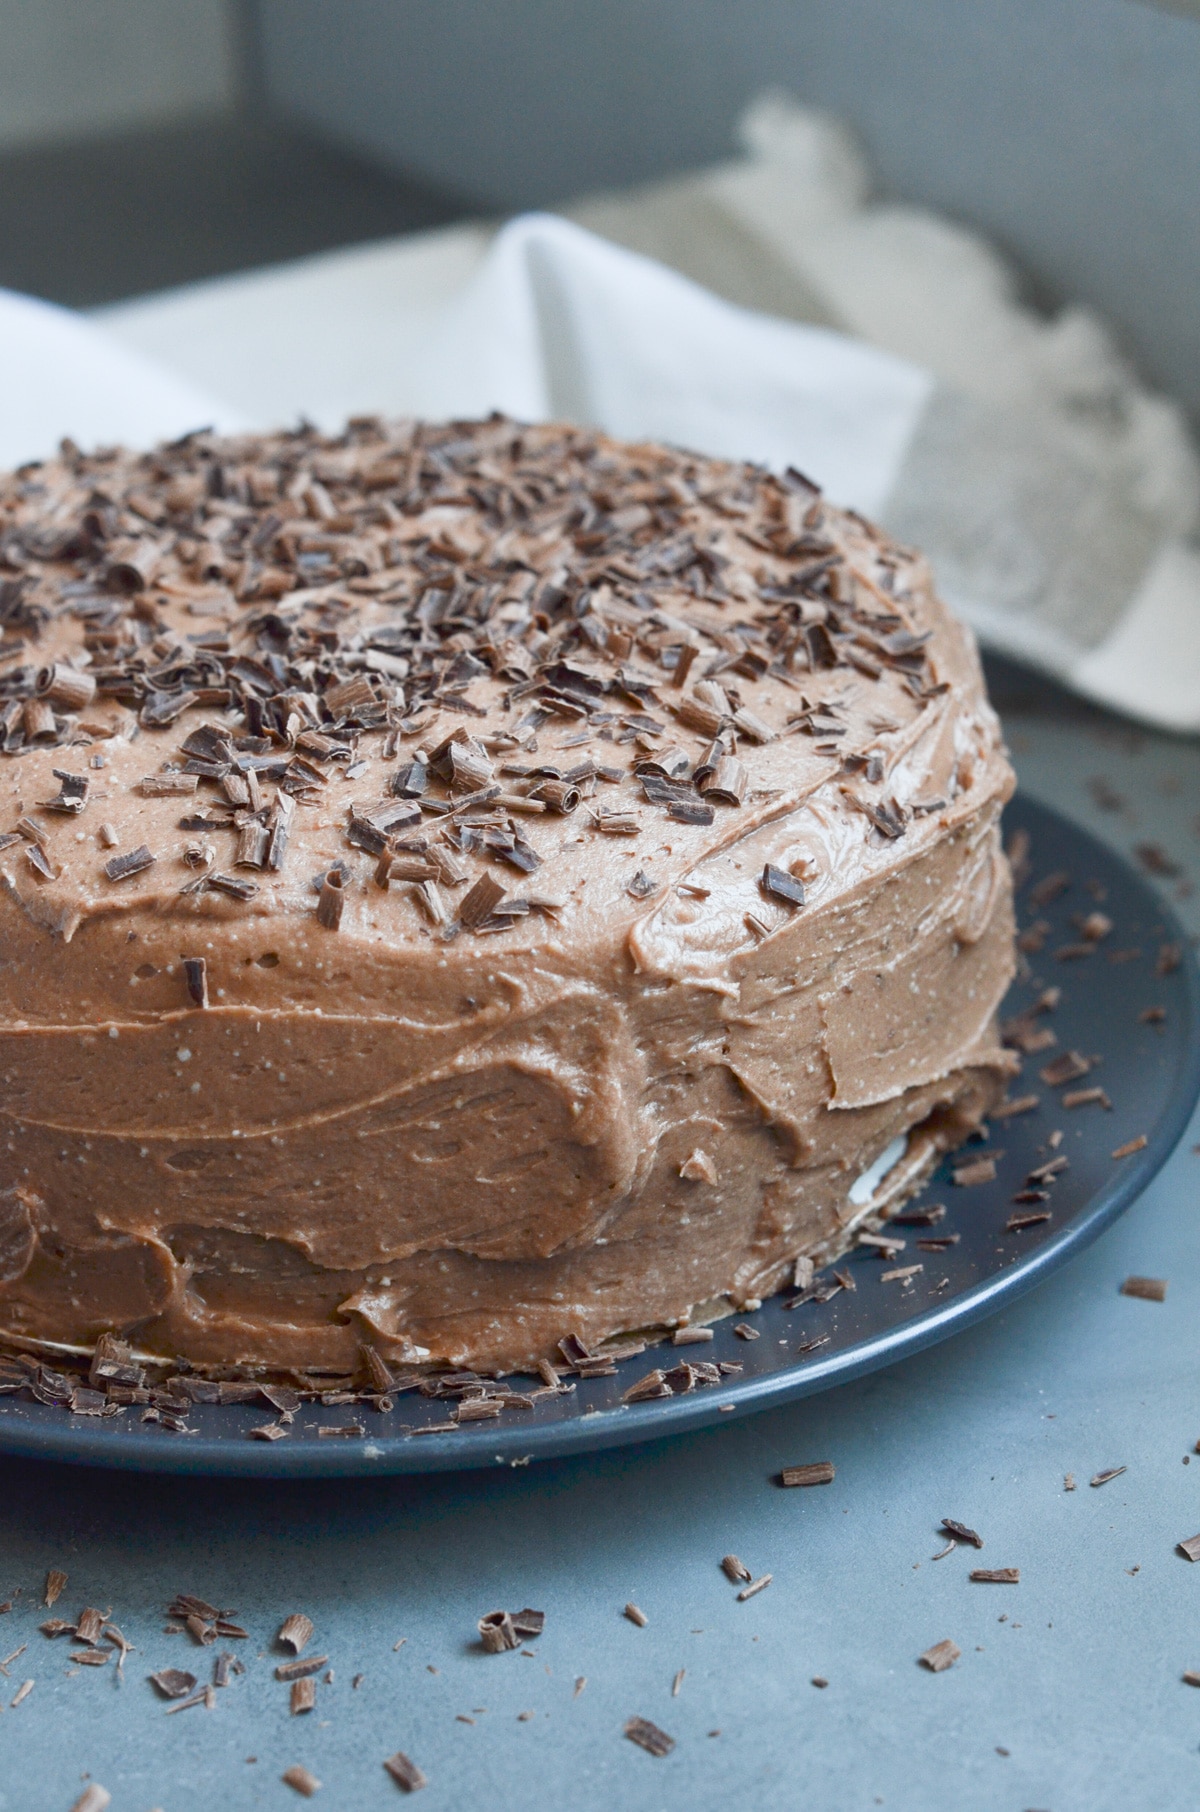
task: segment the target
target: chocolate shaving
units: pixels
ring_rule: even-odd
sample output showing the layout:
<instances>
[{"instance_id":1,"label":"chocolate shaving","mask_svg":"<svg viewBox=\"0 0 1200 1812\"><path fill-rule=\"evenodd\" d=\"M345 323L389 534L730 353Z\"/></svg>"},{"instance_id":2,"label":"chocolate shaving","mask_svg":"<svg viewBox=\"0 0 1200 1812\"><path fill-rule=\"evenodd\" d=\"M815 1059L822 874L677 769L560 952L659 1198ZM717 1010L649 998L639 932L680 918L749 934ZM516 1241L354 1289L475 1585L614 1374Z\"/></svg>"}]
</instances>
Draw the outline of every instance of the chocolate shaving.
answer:
<instances>
[{"instance_id":1,"label":"chocolate shaving","mask_svg":"<svg viewBox=\"0 0 1200 1812\"><path fill-rule=\"evenodd\" d=\"M1007 1232L1021 1231L1033 1226L1052 1220L1052 1212L1049 1208L1010 1215L1004 1227Z\"/></svg>"},{"instance_id":2,"label":"chocolate shaving","mask_svg":"<svg viewBox=\"0 0 1200 1812\"><path fill-rule=\"evenodd\" d=\"M1107 1111L1111 1111L1112 1104L1105 1090L1097 1085L1084 1089L1068 1091L1062 1096L1062 1106L1067 1109L1073 1109L1088 1105L1100 1105Z\"/></svg>"},{"instance_id":3,"label":"chocolate shaving","mask_svg":"<svg viewBox=\"0 0 1200 1812\"><path fill-rule=\"evenodd\" d=\"M128 854L113 857L105 865L105 873L110 881L117 882L128 879L153 865L156 859L147 846L144 844Z\"/></svg>"},{"instance_id":4,"label":"chocolate shaving","mask_svg":"<svg viewBox=\"0 0 1200 1812\"><path fill-rule=\"evenodd\" d=\"M336 869L331 869L324 878L318 900L317 915L318 922L326 929L336 931L340 928L345 904L345 894L342 876Z\"/></svg>"},{"instance_id":5,"label":"chocolate shaving","mask_svg":"<svg viewBox=\"0 0 1200 1812\"><path fill-rule=\"evenodd\" d=\"M288 1767L280 1776L281 1781L305 1797L312 1797L320 1790L322 1783L309 1769L299 1764Z\"/></svg>"},{"instance_id":6,"label":"chocolate shaving","mask_svg":"<svg viewBox=\"0 0 1200 1812\"><path fill-rule=\"evenodd\" d=\"M285 1620L278 1633L276 1640L282 1646L290 1647L295 1655L299 1655L311 1639L314 1631L314 1625L308 1617L301 1613L293 1613Z\"/></svg>"},{"instance_id":7,"label":"chocolate shaving","mask_svg":"<svg viewBox=\"0 0 1200 1812\"><path fill-rule=\"evenodd\" d=\"M835 1467L830 1461L810 1463L783 1468L780 1477L781 1484L786 1487L809 1487L831 1483L835 1476Z\"/></svg>"},{"instance_id":8,"label":"chocolate shaving","mask_svg":"<svg viewBox=\"0 0 1200 1812\"><path fill-rule=\"evenodd\" d=\"M316 1706L316 1682L311 1676L293 1680L289 1697L289 1707L291 1715L296 1716L311 1712Z\"/></svg>"},{"instance_id":9,"label":"chocolate shaving","mask_svg":"<svg viewBox=\"0 0 1200 1812\"><path fill-rule=\"evenodd\" d=\"M952 1179L955 1185L969 1187L993 1181L996 1176L996 1160L989 1156L972 1160L956 1167L952 1171Z\"/></svg>"},{"instance_id":10,"label":"chocolate shaving","mask_svg":"<svg viewBox=\"0 0 1200 1812\"><path fill-rule=\"evenodd\" d=\"M765 864L759 882L760 889L768 897L790 906L798 907L804 905L805 893L802 881L770 864Z\"/></svg>"},{"instance_id":11,"label":"chocolate shaving","mask_svg":"<svg viewBox=\"0 0 1200 1812\"><path fill-rule=\"evenodd\" d=\"M1164 1302L1167 1291L1167 1280L1131 1275L1121 1283L1119 1293L1124 1295L1148 1301Z\"/></svg>"},{"instance_id":12,"label":"chocolate shaving","mask_svg":"<svg viewBox=\"0 0 1200 1812\"><path fill-rule=\"evenodd\" d=\"M205 1010L209 1005L207 975L207 963L205 957L190 958L184 957L182 961L188 996L193 1006Z\"/></svg>"},{"instance_id":13,"label":"chocolate shaving","mask_svg":"<svg viewBox=\"0 0 1200 1812\"><path fill-rule=\"evenodd\" d=\"M978 1583L1011 1584L1018 1584L1020 1578L1019 1569L1014 1567L1005 1568L979 1568L971 1570L969 1577L970 1581Z\"/></svg>"},{"instance_id":14,"label":"chocolate shaving","mask_svg":"<svg viewBox=\"0 0 1200 1812\"><path fill-rule=\"evenodd\" d=\"M403 1752L398 1751L383 1763L384 1768L399 1787L407 1792L417 1791L427 1785L427 1778L420 1768Z\"/></svg>"},{"instance_id":15,"label":"chocolate shaving","mask_svg":"<svg viewBox=\"0 0 1200 1812\"><path fill-rule=\"evenodd\" d=\"M487 1653L500 1653L517 1649L520 1645L520 1638L515 1628L512 1616L507 1611L494 1611L479 1619L478 1628L481 1644Z\"/></svg>"},{"instance_id":16,"label":"chocolate shaving","mask_svg":"<svg viewBox=\"0 0 1200 1812\"><path fill-rule=\"evenodd\" d=\"M320 1672L328 1664L329 1656L323 1655L278 1664L275 1669L275 1679L284 1682L302 1681Z\"/></svg>"},{"instance_id":17,"label":"chocolate shaving","mask_svg":"<svg viewBox=\"0 0 1200 1812\"><path fill-rule=\"evenodd\" d=\"M487 920L504 897L504 890L489 874L483 874L474 884L460 902L457 916L460 924L469 930L475 930Z\"/></svg>"},{"instance_id":18,"label":"chocolate shaving","mask_svg":"<svg viewBox=\"0 0 1200 1812\"><path fill-rule=\"evenodd\" d=\"M149 1680L164 1697L173 1700L183 1698L195 1690L197 1683L196 1676L183 1670L169 1668L150 1675Z\"/></svg>"},{"instance_id":19,"label":"chocolate shaving","mask_svg":"<svg viewBox=\"0 0 1200 1812\"><path fill-rule=\"evenodd\" d=\"M1049 904L1069 888L1071 883L1069 874L1065 871L1057 871L1044 878L1030 889L1029 899L1037 909Z\"/></svg>"},{"instance_id":20,"label":"chocolate shaving","mask_svg":"<svg viewBox=\"0 0 1200 1812\"><path fill-rule=\"evenodd\" d=\"M947 1670L961 1657L961 1650L951 1639L947 1638L936 1644L919 1656L919 1663L930 1671L935 1673Z\"/></svg>"},{"instance_id":21,"label":"chocolate shaving","mask_svg":"<svg viewBox=\"0 0 1200 1812\"><path fill-rule=\"evenodd\" d=\"M977 1549L981 1549L984 1544L982 1538L975 1531L963 1524L953 1519L943 1518L940 1524L941 1529L958 1541L971 1545Z\"/></svg>"},{"instance_id":22,"label":"chocolate shaving","mask_svg":"<svg viewBox=\"0 0 1200 1812\"><path fill-rule=\"evenodd\" d=\"M660 1758L669 1755L675 1746L675 1740L650 1721L640 1717L635 1716L628 1719L623 1728L623 1732L626 1737L653 1756Z\"/></svg>"}]
</instances>

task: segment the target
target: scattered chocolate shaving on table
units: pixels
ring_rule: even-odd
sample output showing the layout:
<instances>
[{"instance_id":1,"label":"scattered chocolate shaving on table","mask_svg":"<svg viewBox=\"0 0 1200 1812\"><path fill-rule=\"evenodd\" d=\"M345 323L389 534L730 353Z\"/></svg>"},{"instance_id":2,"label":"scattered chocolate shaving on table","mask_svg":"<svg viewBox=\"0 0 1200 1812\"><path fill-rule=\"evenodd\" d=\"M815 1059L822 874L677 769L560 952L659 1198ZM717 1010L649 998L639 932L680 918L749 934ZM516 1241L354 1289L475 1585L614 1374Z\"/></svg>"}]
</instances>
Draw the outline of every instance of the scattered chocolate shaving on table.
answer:
<instances>
[{"instance_id":1,"label":"scattered chocolate shaving on table","mask_svg":"<svg viewBox=\"0 0 1200 1812\"><path fill-rule=\"evenodd\" d=\"M934 1673L945 1671L961 1658L961 1649L948 1637L934 1645L918 1657L919 1663Z\"/></svg>"},{"instance_id":2,"label":"scattered chocolate shaving on table","mask_svg":"<svg viewBox=\"0 0 1200 1812\"><path fill-rule=\"evenodd\" d=\"M1200 1534L1177 1543L1177 1550L1192 1562L1200 1561Z\"/></svg>"},{"instance_id":3,"label":"scattered chocolate shaving on table","mask_svg":"<svg viewBox=\"0 0 1200 1812\"><path fill-rule=\"evenodd\" d=\"M972 1582L1002 1584L1019 1584L1019 1568L1009 1568L979 1568L971 1570L969 1578Z\"/></svg>"},{"instance_id":4,"label":"scattered chocolate shaving on table","mask_svg":"<svg viewBox=\"0 0 1200 1812\"><path fill-rule=\"evenodd\" d=\"M684 1680L686 1676L686 1669L680 1668L673 1677L671 1692L671 1697L678 1697Z\"/></svg>"},{"instance_id":5,"label":"scattered chocolate shaving on table","mask_svg":"<svg viewBox=\"0 0 1200 1812\"><path fill-rule=\"evenodd\" d=\"M185 1697L196 1689L197 1683L196 1676L186 1671L175 1669L165 1669L147 1677L150 1681L165 1698L174 1699Z\"/></svg>"},{"instance_id":6,"label":"scattered chocolate shaving on table","mask_svg":"<svg viewBox=\"0 0 1200 1812\"><path fill-rule=\"evenodd\" d=\"M204 1686L189 1697L169 1706L165 1715L173 1715L184 1710L202 1705L209 1711L214 1710L216 1702L215 1691L212 1686Z\"/></svg>"},{"instance_id":7,"label":"scattered chocolate shaving on table","mask_svg":"<svg viewBox=\"0 0 1200 1812\"><path fill-rule=\"evenodd\" d=\"M1028 1211L1010 1215L1005 1224L1005 1231L1010 1232L1022 1231L1039 1224L1050 1221L1053 1217L1050 1208L1044 1209L1032 1209Z\"/></svg>"},{"instance_id":8,"label":"scattered chocolate shaving on table","mask_svg":"<svg viewBox=\"0 0 1200 1812\"><path fill-rule=\"evenodd\" d=\"M100 1637L107 1616L93 1607L84 1609L79 1615L74 1632L77 1640L90 1644L96 1643Z\"/></svg>"},{"instance_id":9,"label":"scattered chocolate shaving on table","mask_svg":"<svg viewBox=\"0 0 1200 1812\"><path fill-rule=\"evenodd\" d=\"M942 1518L939 1527L956 1540L980 1549L984 1546L982 1537L975 1531L967 1526L951 1518Z\"/></svg>"},{"instance_id":10,"label":"scattered chocolate shaving on table","mask_svg":"<svg viewBox=\"0 0 1200 1812\"><path fill-rule=\"evenodd\" d=\"M746 1602L764 1590L772 1583L773 1575L768 1573L753 1581L736 1594L738 1602Z\"/></svg>"},{"instance_id":11,"label":"scattered chocolate shaving on table","mask_svg":"<svg viewBox=\"0 0 1200 1812\"><path fill-rule=\"evenodd\" d=\"M1194 1687L1200 1687L1200 1670L1186 1669L1182 1675L1182 1682Z\"/></svg>"},{"instance_id":12,"label":"scattered chocolate shaving on table","mask_svg":"<svg viewBox=\"0 0 1200 1812\"><path fill-rule=\"evenodd\" d=\"M639 1628L647 1627L648 1619L643 1611L635 1604L631 1602L625 1605L622 1614Z\"/></svg>"},{"instance_id":13,"label":"scattered chocolate shaving on table","mask_svg":"<svg viewBox=\"0 0 1200 1812\"><path fill-rule=\"evenodd\" d=\"M1099 1487L1127 1472L1127 1466L1119 1466L1102 1470L1093 1476L1089 1482L1092 1487Z\"/></svg>"},{"instance_id":14,"label":"scattered chocolate shaving on table","mask_svg":"<svg viewBox=\"0 0 1200 1812\"><path fill-rule=\"evenodd\" d=\"M914 1263L909 1265L884 1271L880 1275L880 1283L886 1283L895 1281L906 1282L916 1275L923 1272L924 1268L923 1263Z\"/></svg>"},{"instance_id":15,"label":"scattered chocolate shaving on table","mask_svg":"<svg viewBox=\"0 0 1200 1812\"><path fill-rule=\"evenodd\" d=\"M304 1797L312 1797L321 1789L322 1783L310 1770L302 1765L297 1764L286 1769L280 1777L282 1781Z\"/></svg>"},{"instance_id":16,"label":"scattered chocolate shaving on table","mask_svg":"<svg viewBox=\"0 0 1200 1812\"><path fill-rule=\"evenodd\" d=\"M1131 1275L1125 1279L1119 1287L1120 1294L1149 1301L1161 1302L1165 1300L1168 1285L1167 1280Z\"/></svg>"},{"instance_id":17,"label":"scattered chocolate shaving on table","mask_svg":"<svg viewBox=\"0 0 1200 1812\"><path fill-rule=\"evenodd\" d=\"M824 1461L783 1468L779 1476L781 1484L785 1487L807 1487L828 1484L835 1478L835 1468L832 1462Z\"/></svg>"},{"instance_id":18,"label":"scattered chocolate shaving on table","mask_svg":"<svg viewBox=\"0 0 1200 1812\"><path fill-rule=\"evenodd\" d=\"M495 1611L480 1618L477 1625L482 1646L489 1653L499 1653L517 1649L520 1645L520 1639L516 1631L511 1615L505 1611Z\"/></svg>"},{"instance_id":19,"label":"scattered chocolate shaving on table","mask_svg":"<svg viewBox=\"0 0 1200 1812\"><path fill-rule=\"evenodd\" d=\"M293 1680L290 1691L289 1705L291 1716L300 1715L310 1712L315 1708L316 1698L316 1681L310 1677Z\"/></svg>"},{"instance_id":20,"label":"scattered chocolate shaving on table","mask_svg":"<svg viewBox=\"0 0 1200 1812\"><path fill-rule=\"evenodd\" d=\"M94 1782L89 1784L70 1808L70 1812L106 1812L112 1801L112 1795L102 1786Z\"/></svg>"},{"instance_id":21,"label":"scattered chocolate shaving on table","mask_svg":"<svg viewBox=\"0 0 1200 1812\"><path fill-rule=\"evenodd\" d=\"M23 1681L10 1703L10 1708L14 1709L24 1702L34 1688L35 1682L32 1678Z\"/></svg>"},{"instance_id":22,"label":"scattered chocolate shaving on table","mask_svg":"<svg viewBox=\"0 0 1200 1812\"><path fill-rule=\"evenodd\" d=\"M723 1557L720 1563L721 1569L732 1583L748 1583L752 1578L751 1572L737 1556L730 1554Z\"/></svg>"},{"instance_id":23,"label":"scattered chocolate shaving on table","mask_svg":"<svg viewBox=\"0 0 1200 1812\"><path fill-rule=\"evenodd\" d=\"M828 1688L829 1682L826 1677L817 1675L812 1677L810 1683L814 1688L823 1689Z\"/></svg>"},{"instance_id":24,"label":"scattered chocolate shaving on table","mask_svg":"<svg viewBox=\"0 0 1200 1812\"><path fill-rule=\"evenodd\" d=\"M275 1678L282 1682L289 1682L303 1680L318 1673L327 1665L329 1656L323 1655L278 1664L275 1669Z\"/></svg>"},{"instance_id":25,"label":"scattered chocolate shaving on table","mask_svg":"<svg viewBox=\"0 0 1200 1812\"><path fill-rule=\"evenodd\" d=\"M660 1758L667 1756L675 1748L675 1740L651 1722L643 1718L635 1716L628 1719L623 1728L623 1735L653 1756Z\"/></svg>"},{"instance_id":26,"label":"scattered chocolate shaving on table","mask_svg":"<svg viewBox=\"0 0 1200 1812\"><path fill-rule=\"evenodd\" d=\"M59 1570L53 1569L47 1572L45 1584L43 1602L46 1608L51 1608L57 1600L68 1582L68 1573Z\"/></svg>"},{"instance_id":27,"label":"scattered chocolate shaving on table","mask_svg":"<svg viewBox=\"0 0 1200 1812\"><path fill-rule=\"evenodd\" d=\"M1114 1149L1111 1154L1112 1160L1119 1160L1131 1155L1145 1148L1148 1142L1146 1135L1138 1135Z\"/></svg>"},{"instance_id":28,"label":"scattered chocolate shaving on table","mask_svg":"<svg viewBox=\"0 0 1200 1812\"><path fill-rule=\"evenodd\" d=\"M399 1787L408 1793L419 1790L427 1786L427 1778L421 1769L403 1752L397 1751L382 1764L384 1768Z\"/></svg>"}]
</instances>

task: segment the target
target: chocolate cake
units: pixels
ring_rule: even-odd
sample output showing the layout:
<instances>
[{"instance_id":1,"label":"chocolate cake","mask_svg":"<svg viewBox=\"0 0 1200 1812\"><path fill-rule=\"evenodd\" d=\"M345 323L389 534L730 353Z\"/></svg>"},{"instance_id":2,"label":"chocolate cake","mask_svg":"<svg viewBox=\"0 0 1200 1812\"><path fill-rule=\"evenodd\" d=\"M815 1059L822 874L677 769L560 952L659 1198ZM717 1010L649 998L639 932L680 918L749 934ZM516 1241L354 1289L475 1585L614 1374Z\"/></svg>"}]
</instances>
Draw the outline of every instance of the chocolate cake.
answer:
<instances>
[{"instance_id":1,"label":"chocolate cake","mask_svg":"<svg viewBox=\"0 0 1200 1812\"><path fill-rule=\"evenodd\" d=\"M997 824L1013 782L969 633L939 603L921 558L822 498L808 479L564 426L495 419L433 426L357 419L337 438L310 430L234 439L198 433L145 454L74 448L0 479L0 1074L0 1334L34 1349L89 1351L104 1334L216 1374L351 1374L364 1361L530 1368L570 1337L590 1353L612 1336L740 1312L845 1246L979 1126L1012 1071L994 1020L1013 967L1010 884Z\"/></svg>"}]
</instances>

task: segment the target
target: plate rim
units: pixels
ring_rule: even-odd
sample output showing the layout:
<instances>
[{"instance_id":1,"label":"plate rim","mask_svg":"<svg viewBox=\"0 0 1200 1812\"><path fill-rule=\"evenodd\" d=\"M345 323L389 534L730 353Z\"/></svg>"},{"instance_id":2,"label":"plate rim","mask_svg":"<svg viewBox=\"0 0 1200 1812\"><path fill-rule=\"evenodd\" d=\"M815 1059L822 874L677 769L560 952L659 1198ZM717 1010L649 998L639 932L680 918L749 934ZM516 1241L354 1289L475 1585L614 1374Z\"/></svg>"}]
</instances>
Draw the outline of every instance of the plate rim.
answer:
<instances>
[{"instance_id":1,"label":"plate rim","mask_svg":"<svg viewBox=\"0 0 1200 1812\"><path fill-rule=\"evenodd\" d=\"M655 1402L583 1410L573 1417L526 1428L511 1423L500 1429L415 1437L388 1432L356 1442L257 1443L245 1437L202 1435L122 1443L116 1429L72 1417L26 1423L0 1409L0 1456L147 1473L282 1480L378 1477L511 1466L672 1437L756 1413L847 1383L926 1349L968 1328L1039 1285L1094 1241L1138 1198L1174 1153L1200 1097L1200 971L1191 938L1172 907L1118 850L1067 814L1019 789L1012 803L1093 843L1132 877L1153 903L1166 938L1178 942L1183 953L1180 971L1187 1017L1186 1043L1164 1104L1144 1147L1067 1222L1026 1255L906 1322L864 1338L822 1359L809 1359L765 1375L730 1381L726 1388L675 1397L667 1409Z\"/></svg>"}]
</instances>

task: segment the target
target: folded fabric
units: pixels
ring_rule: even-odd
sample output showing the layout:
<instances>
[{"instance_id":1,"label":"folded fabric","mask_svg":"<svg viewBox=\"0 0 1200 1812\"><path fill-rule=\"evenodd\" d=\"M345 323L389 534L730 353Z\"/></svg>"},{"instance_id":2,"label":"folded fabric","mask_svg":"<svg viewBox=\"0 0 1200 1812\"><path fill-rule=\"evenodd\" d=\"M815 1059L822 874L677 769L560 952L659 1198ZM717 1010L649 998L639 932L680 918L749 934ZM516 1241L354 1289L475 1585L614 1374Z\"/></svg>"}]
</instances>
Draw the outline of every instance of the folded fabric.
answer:
<instances>
[{"instance_id":1,"label":"folded fabric","mask_svg":"<svg viewBox=\"0 0 1200 1812\"><path fill-rule=\"evenodd\" d=\"M230 431L245 425L245 417L233 406L214 398L184 377L129 348L80 316L26 296L0 290L0 469L49 455L64 436L86 447L118 442L144 446L207 424Z\"/></svg>"}]
</instances>

